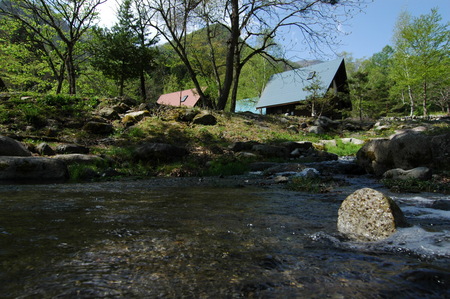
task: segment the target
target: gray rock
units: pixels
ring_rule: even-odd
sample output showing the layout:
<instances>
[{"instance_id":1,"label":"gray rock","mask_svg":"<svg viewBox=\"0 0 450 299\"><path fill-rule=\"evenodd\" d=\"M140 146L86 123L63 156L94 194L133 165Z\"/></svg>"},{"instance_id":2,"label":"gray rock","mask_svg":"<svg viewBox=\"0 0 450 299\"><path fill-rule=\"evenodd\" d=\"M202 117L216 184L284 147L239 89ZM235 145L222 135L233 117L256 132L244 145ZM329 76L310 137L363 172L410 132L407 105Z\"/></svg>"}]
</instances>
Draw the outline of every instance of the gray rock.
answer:
<instances>
[{"instance_id":1,"label":"gray rock","mask_svg":"<svg viewBox=\"0 0 450 299\"><path fill-rule=\"evenodd\" d=\"M316 151L312 156L316 162L325 161L335 161L339 159L338 155L324 151Z\"/></svg>"},{"instance_id":2,"label":"gray rock","mask_svg":"<svg viewBox=\"0 0 450 299\"><path fill-rule=\"evenodd\" d=\"M211 114L207 113L209 114L201 114L194 117L193 122L194 124L203 125L215 125L217 122L217 120L215 116Z\"/></svg>"},{"instance_id":3,"label":"gray rock","mask_svg":"<svg viewBox=\"0 0 450 299\"><path fill-rule=\"evenodd\" d=\"M123 124L130 125L137 123L142 120L146 117L150 116L150 115L149 111L145 110L143 111L131 112L124 115L124 116L121 121L122 121Z\"/></svg>"},{"instance_id":4,"label":"gray rock","mask_svg":"<svg viewBox=\"0 0 450 299\"><path fill-rule=\"evenodd\" d=\"M450 134L441 135L433 137L409 130L403 133L394 135L389 139L382 139L372 140L365 144L357 153L357 162L369 173L373 173L378 176L383 175L388 169L400 168L406 170L412 169L418 167L427 167L433 169L450 170Z\"/></svg>"},{"instance_id":5,"label":"gray rock","mask_svg":"<svg viewBox=\"0 0 450 299\"><path fill-rule=\"evenodd\" d=\"M180 121L189 122L193 121L196 116L201 112L196 109L186 109L182 111L181 110L179 117L178 115L178 120Z\"/></svg>"},{"instance_id":6,"label":"gray rock","mask_svg":"<svg viewBox=\"0 0 450 299\"><path fill-rule=\"evenodd\" d=\"M399 226L408 226L401 210L393 200L382 193L369 188L364 188L356 191L347 197L342 203L339 209L338 214L337 229L342 233L352 239L363 241L376 241L384 239L394 234Z\"/></svg>"},{"instance_id":7,"label":"gray rock","mask_svg":"<svg viewBox=\"0 0 450 299\"><path fill-rule=\"evenodd\" d=\"M302 164L296 163L281 163L273 166L265 170L264 173L266 175L272 175L282 173L289 173L287 172L297 173L302 171L307 167Z\"/></svg>"},{"instance_id":8,"label":"gray rock","mask_svg":"<svg viewBox=\"0 0 450 299\"><path fill-rule=\"evenodd\" d=\"M143 161L151 161L155 162L160 161L170 161L178 159L188 154L188 151L184 148L183 148L169 144L161 143L146 143L139 146L135 149L134 154L135 159Z\"/></svg>"},{"instance_id":9,"label":"gray rock","mask_svg":"<svg viewBox=\"0 0 450 299\"><path fill-rule=\"evenodd\" d=\"M303 152L308 150L311 148L313 148L313 146L312 142L306 141L301 141L297 142L291 141L287 141L289 142L284 142L279 145L285 147L286 147L289 152L292 152L297 149L299 152Z\"/></svg>"},{"instance_id":10,"label":"gray rock","mask_svg":"<svg viewBox=\"0 0 450 299\"><path fill-rule=\"evenodd\" d=\"M314 125L317 126L324 128L324 129L327 128L337 125L339 122L331 120L330 118L324 116L320 116L314 121Z\"/></svg>"},{"instance_id":11,"label":"gray rock","mask_svg":"<svg viewBox=\"0 0 450 299\"><path fill-rule=\"evenodd\" d=\"M58 145L56 148L56 153L61 154L88 154L89 152L89 148L86 148L86 147L74 144L61 144L63 145Z\"/></svg>"},{"instance_id":12,"label":"gray rock","mask_svg":"<svg viewBox=\"0 0 450 299\"><path fill-rule=\"evenodd\" d=\"M357 145L361 145L365 143L365 141L360 139L354 138L343 138L341 139L342 143L346 144L349 143Z\"/></svg>"},{"instance_id":13,"label":"gray rock","mask_svg":"<svg viewBox=\"0 0 450 299\"><path fill-rule=\"evenodd\" d=\"M36 148L37 152L41 155L51 156L56 154L55 153L55 152L47 143L43 142L44 143L40 143Z\"/></svg>"},{"instance_id":14,"label":"gray rock","mask_svg":"<svg viewBox=\"0 0 450 299\"><path fill-rule=\"evenodd\" d=\"M51 158L53 158L64 162L68 165L77 164L92 164L96 165L101 164L105 162L105 160L99 156L95 155L79 154L62 154L60 155L56 155Z\"/></svg>"},{"instance_id":15,"label":"gray rock","mask_svg":"<svg viewBox=\"0 0 450 299\"><path fill-rule=\"evenodd\" d=\"M311 178L316 178L320 177L320 174L318 170L314 168L304 168L300 173L299 171L298 176L302 177Z\"/></svg>"},{"instance_id":16,"label":"gray rock","mask_svg":"<svg viewBox=\"0 0 450 299\"><path fill-rule=\"evenodd\" d=\"M442 199L435 201L431 206L431 208L436 209L448 211L450 211L450 200L447 200Z\"/></svg>"},{"instance_id":17,"label":"gray rock","mask_svg":"<svg viewBox=\"0 0 450 299\"><path fill-rule=\"evenodd\" d=\"M251 163L249 166L250 171L263 171L275 166L279 164L278 163L272 162L253 162L255 163Z\"/></svg>"},{"instance_id":18,"label":"gray rock","mask_svg":"<svg viewBox=\"0 0 450 299\"><path fill-rule=\"evenodd\" d=\"M407 132L395 135L390 139L388 152L392 157L394 166L397 168L406 169L410 169L421 166L431 166L432 162L432 153L430 145L430 137L413 131Z\"/></svg>"},{"instance_id":19,"label":"gray rock","mask_svg":"<svg viewBox=\"0 0 450 299\"><path fill-rule=\"evenodd\" d=\"M236 157L243 159L254 159L258 156L253 153L247 152L238 152L236 155Z\"/></svg>"},{"instance_id":20,"label":"gray rock","mask_svg":"<svg viewBox=\"0 0 450 299\"><path fill-rule=\"evenodd\" d=\"M357 161L360 166L365 169L367 173L371 173L380 176L390 169L395 168L392 157L389 153L389 139L376 139L370 141L363 146L357 153Z\"/></svg>"},{"instance_id":21,"label":"gray rock","mask_svg":"<svg viewBox=\"0 0 450 299\"><path fill-rule=\"evenodd\" d=\"M99 115L109 120L113 120L118 119L120 118L118 112L113 109L115 108L108 107L104 107L99 111Z\"/></svg>"},{"instance_id":22,"label":"gray rock","mask_svg":"<svg viewBox=\"0 0 450 299\"><path fill-rule=\"evenodd\" d=\"M324 146L335 147L337 146L337 144L336 140L332 139L334 140L321 140L318 142L313 144L320 146Z\"/></svg>"},{"instance_id":23,"label":"gray rock","mask_svg":"<svg viewBox=\"0 0 450 299\"><path fill-rule=\"evenodd\" d=\"M276 176L273 180L274 180L274 183L279 184L287 183L289 182L289 178L285 176L281 175L278 175L280 176Z\"/></svg>"},{"instance_id":24,"label":"gray rock","mask_svg":"<svg viewBox=\"0 0 450 299\"><path fill-rule=\"evenodd\" d=\"M121 114L122 114L128 111L129 109L130 111L130 107L124 103L119 103L119 104L112 107L112 108L116 113Z\"/></svg>"},{"instance_id":25,"label":"gray rock","mask_svg":"<svg viewBox=\"0 0 450 299\"><path fill-rule=\"evenodd\" d=\"M430 180L432 177L432 172L429 168L425 167L419 167L408 170L404 170L399 168L393 169L387 171L383 174L383 178L387 179L402 180L413 179L426 180Z\"/></svg>"},{"instance_id":26,"label":"gray rock","mask_svg":"<svg viewBox=\"0 0 450 299\"><path fill-rule=\"evenodd\" d=\"M255 142L256 141L249 141L247 142L236 142L230 145L229 148L231 150L235 152L245 151L249 151L252 150L253 146L259 143Z\"/></svg>"},{"instance_id":27,"label":"gray rock","mask_svg":"<svg viewBox=\"0 0 450 299\"><path fill-rule=\"evenodd\" d=\"M267 157L283 157L281 158L287 157L288 153L288 151L285 147L262 144L257 144L259 145L255 145L252 147L252 151L256 152L262 156Z\"/></svg>"},{"instance_id":28,"label":"gray rock","mask_svg":"<svg viewBox=\"0 0 450 299\"><path fill-rule=\"evenodd\" d=\"M310 133L317 134L321 135L319 134L325 134L325 131L323 127L319 126L312 126L307 129L307 131Z\"/></svg>"},{"instance_id":29,"label":"gray rock","mask_svg":"<svg viewBox=\"0 0 450 299\"><path fill-rule=\"evenodd\" d=\"M91 122L87 122L83 127L83 131L93 134L102 135L108 135L114 132L114 129L112 125L108 123L99 122L93 121L89 121Z\"/></svg>"},{"instance_id":30,"label":"gray rock","mask_svg":"<svg viewBox=\"0 0 450 299\"><path fill-rule=\"evenodd\" d=\"M0 136L0 156L30 156L32 155L30 151L21 143L11 138L4 136Z\"/></svg>"},{"instance_id":31,"label":"gray rock","mask_svg":"<svg viewBox=\"0 0 450 299\"><path fill-rule=\"evenodd\" d=\"M24 181L30 182L49 181L65 181L69 176L68 170L65 163L61 161L49 158L39 157L0 157L0 180L19 182Z\"/></svg>"},{"instance_id":32,"label":"gray rock","mask_svg":"<svg viewBox=\"0 0 450 299\"><path fill-rule=\"evenodd\" d=\"M294 125L291 125L287 127L287 130L295 133L299 133L299 131L298 126Z\"/></svg>"},{"instance_id":33,"label":"gray rock","mask_svg":"<svg viewBox=\"0 0 450 299\"><path fill-rule=\"evenodd\" d=\"M432 137L430 146L431 148L433 163L433 168L440 170L450 170L450 133L445 134Z\"/></svg>"}]
</instances>

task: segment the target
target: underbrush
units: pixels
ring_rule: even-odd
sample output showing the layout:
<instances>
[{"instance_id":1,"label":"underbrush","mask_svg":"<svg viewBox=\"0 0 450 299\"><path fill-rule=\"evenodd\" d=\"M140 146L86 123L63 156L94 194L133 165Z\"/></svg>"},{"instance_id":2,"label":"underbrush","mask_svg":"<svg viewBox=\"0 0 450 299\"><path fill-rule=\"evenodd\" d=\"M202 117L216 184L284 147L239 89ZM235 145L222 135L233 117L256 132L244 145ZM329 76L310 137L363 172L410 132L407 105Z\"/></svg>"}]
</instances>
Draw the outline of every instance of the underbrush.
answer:
<instances>
[{"instance_id":1,"label":"underbrush","mask_svg":"<svg viewBox=\"0 0 450 299\"><path fill-rule=\"evenodd\" d=\"M313 193L326 193L331 192L337 187L342 186L345 182L329 177L295 177L287 186L288 189L294 191Z\"/></svg>"},{"instance_id":2,"label":"underbrush","mask_svg":"<svg viewBox=\"0 0 450 299\"><path fill-rule=\"evenodd\" d=\"M424 192L439 193L450 194L450 178L444 177L426 181L416 179L398 180L390 179L386 179L380 180L383 184L394 192L403 193L415 193Z\"/></svg>"}]
</instances>

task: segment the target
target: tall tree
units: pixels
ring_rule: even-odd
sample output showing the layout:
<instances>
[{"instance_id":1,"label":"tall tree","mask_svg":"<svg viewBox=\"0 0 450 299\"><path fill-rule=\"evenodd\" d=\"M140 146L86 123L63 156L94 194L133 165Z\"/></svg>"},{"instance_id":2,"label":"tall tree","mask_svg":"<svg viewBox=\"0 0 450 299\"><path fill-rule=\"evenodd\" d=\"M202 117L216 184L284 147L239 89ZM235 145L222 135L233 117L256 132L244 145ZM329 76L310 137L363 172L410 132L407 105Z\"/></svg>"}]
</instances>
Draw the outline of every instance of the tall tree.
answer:
<instances>
[{"instance_id":1,"label":"tall tree","mask_svg":"<svg viewBox=\"0 0 450 299\"><path fill-rule=\"evenodd\" d=\"M140 91L142 99L146 100L145 73L151 70L155 56L155 49L150 47L156 40L147 40L147 32L142 26L138 16L137 18L132 9L132 0L124 0L120 5L117 17L118 21L111 29L103 28L96 28L94 31L96 37L91 44L91 51L93 55L92 62L93 66L102 71L108 77L115 80L119 87L119 95L123 96L125 82L130 79L140 78Z\"/></svg>"},{"instance_id":2,"label":"tall tree","mask_svg":"<svg viewBox=\"0 0 450 299\"><path fill-rule=\"evenodd\" d=\"M420 16L414 19L406 13L402 14L397 25L397 32L395 36L395 48L396 52L394 56L393 72L392 73L397 85L402 92L406 89L411 103L411 114L414 114L414 93L422 99L423 116L427 116L428 112L427 109L431 88L440 86L439 81L444 80L450 76L450 32L449 27L450 23L442 23L442 18L439 14L437 9L432 9L430 14Z\"/></svg>"},{"instance_id":3,"label":"tall tree","mask_svg":"<svg viewBox=\"0 0 450 299\"><path fill-rule=\"evenodd\" d=\"M11 1L7 0L0 3L0 14L14 19L19 21L38 37L52 50L53 50L64 63L69 85L69 94L76 94L76 73L75 50L77 44L85 33L93 24L97 15L96 10L99 5L108 0L17 0Z\"/></svg>"},{"instance_id":4,"label":"tall tree","mask_svg":"<svg viewBox=\"0 0 450 299\"><path fill-rule=\"evenodd\" d=\"M214 37L214 26L220 25L227 30L226 52L223 56L224 65L218 64L218 54L212 43L211 51L207 54L215 66L217 74L221 74L218 78L219 94L214 106L220 110L224 110L230 98L232 102L231 109L236 99L240 75L244 66L256 55L265 53L265 57L271 57L269 50L274 46L274 37L285 29L295 29L312 50L317 50L324 45L332 45L335 41L336 25L348 17L347 13L339 8L351 6L358 7L365 1L349 0L345 1L331 0L295 0L268 0L217 0L213 1L189 0L139 0L152 20L149 24L157 30L172 47L185 65L194 85L204 102L207 96L202 92L198 75L188 54L187 41L188 32L200 28L206 28L206 38L212 41ZM220 73L218 68L224 68Z\"/></svg>"}]
</instances>

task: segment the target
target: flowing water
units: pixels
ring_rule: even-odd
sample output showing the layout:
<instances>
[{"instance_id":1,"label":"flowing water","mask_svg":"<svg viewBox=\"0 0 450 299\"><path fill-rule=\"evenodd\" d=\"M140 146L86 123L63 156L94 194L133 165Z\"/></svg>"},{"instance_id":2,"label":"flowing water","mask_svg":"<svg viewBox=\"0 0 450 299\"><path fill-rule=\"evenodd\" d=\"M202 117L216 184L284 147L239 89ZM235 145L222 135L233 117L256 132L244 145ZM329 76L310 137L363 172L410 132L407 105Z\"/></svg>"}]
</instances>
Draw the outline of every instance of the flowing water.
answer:
<instances>
[{"instance_id":1,"label":"flowing water","mask_svg":"<svg viewBox=\"0 0 450 299\"><path fill-rule=\"evenodd\" d=\"M258 186L238 187L203 186L199 183L167 184L162 180L85 184L37 185L0 185L0 298L120 298L232 298L236 297L283 298L450 298L450 211L430 209L431 202L450 198L432 194L394 195L412 227L400 229L394 236L382 242L372 243L359 243L346 240L339 235L336 228L337 213L341 202L350 193L363 186L377 186L374 182L355 179L352 185L328 194L308 194Z\"/></svg>"}]
</instances>

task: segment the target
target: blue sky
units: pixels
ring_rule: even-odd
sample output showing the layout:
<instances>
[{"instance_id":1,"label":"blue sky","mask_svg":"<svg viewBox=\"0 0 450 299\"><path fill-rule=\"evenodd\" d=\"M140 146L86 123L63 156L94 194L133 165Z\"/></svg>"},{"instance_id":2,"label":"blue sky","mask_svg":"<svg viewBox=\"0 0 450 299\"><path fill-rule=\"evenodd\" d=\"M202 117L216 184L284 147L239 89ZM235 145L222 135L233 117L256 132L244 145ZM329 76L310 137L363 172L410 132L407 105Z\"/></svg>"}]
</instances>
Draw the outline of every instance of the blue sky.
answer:
<instances>
[{"instance_id":1,"label":"blue sky","mask_svg":"<svg viewBox=\"0 0 450 299\"><path fill-rule=\"evenodd\" d=\"M415 17L425 14L429 14L432 8L438 8L444 22L450 22L450 0L374 0L374 3L369 3L364 12L357 15L344 26L344 30L350 34L342 37L342 44L337 51L339 53L345 51L353 54L353 58L369 58L375 53L380 52L384 46L393 44L392 41L393 31L400 13L405 10Z\"/></svg>"},{"instance_id":2,"label":"blue sky","mask_svg":"<svg viewBox=\"0 0 450 299\"><path fill-rule=\"evenodd\" d=\"M381 51L384 46L392 44L393 31L397 20L400 13L405 10L409 12L412 16L417 17L423 14L429 14L432 8L438 8L444 22L450 22L450 0L376 0L368 4L364 11L355 16L341 27L348 34L340 36L342 41L341 45L335 49L335 53L349 52L355 59L364 58L369 58L374 54ZM101 6L101 20L100 24L104 26L112 25L115 20L115 9L116 1L110 0ZM312 59L316 58L324 60L328 60L335 57L334 53L328 52L328 57L317 57L300 48L297 50L287 52L287 58L294 61L302 59Z\"/></svg>"}]
</instances>

